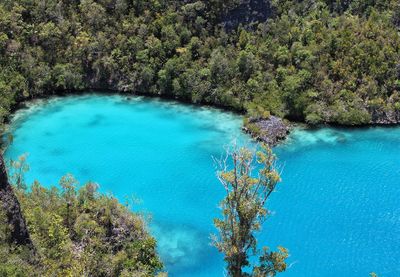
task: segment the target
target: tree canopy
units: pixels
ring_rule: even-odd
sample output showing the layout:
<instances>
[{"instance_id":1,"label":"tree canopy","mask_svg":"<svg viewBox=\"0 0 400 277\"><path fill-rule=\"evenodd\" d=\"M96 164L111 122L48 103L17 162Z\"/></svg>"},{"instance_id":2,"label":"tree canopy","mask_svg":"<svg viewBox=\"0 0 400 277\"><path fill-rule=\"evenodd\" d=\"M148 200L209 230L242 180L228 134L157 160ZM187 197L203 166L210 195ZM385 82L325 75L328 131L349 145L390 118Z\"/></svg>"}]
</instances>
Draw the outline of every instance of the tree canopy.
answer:
<instances>
[{"instance_id":1,"label":"tree canopy","mask_svg":"<svg viewBox=\"0 0 400 277\"><path fill-rule=\"evenodd\" d=\"M156 240L149 235L144 221L141 216L130 211L129 207L120 204L116 198L99 194L97 184L89 183L79 188L77 182L70 174L60 178L60 189L55 187L47 189L36 182L27 190L20 187L13 183L15 192L21 205L22 215L25 219L34 250L30 247L9 243L9 237L13 234L11 226L4 224L6 215L0 210L1 223L0 228L0 276L7 276L156 276L162 268L162 264L156 252ZM9 169L11 174L18 174L20 166Z\"/></svg>"},{"instance_id":2,"label":"tree canopy","mask_svg":"<svg viewBox=\"0 0 400 277\"><path fill-rule=\"evenodd\" d=\"M180 1L104 0L60 1L19 0L1 2L0 10L0 119L4 120L13 105L21 100L61 92L66 93L88 89L104 89L176 98L195 103L207 103L246 112L249 106L257 105L275 115L316 124L325 122L352 125L385 122L393 123L400 120L400 99L399 95L400 77L400 41L399 36L400 6L395 0L361 1L296 0L270 1L267 12L270 19L258 24L248 19L233 28L225 29L224 20L234 17L245 1L238 0L226 1ZM250 7L262 7L263 0L252 0Z\"/></svg>"}]
</instances>

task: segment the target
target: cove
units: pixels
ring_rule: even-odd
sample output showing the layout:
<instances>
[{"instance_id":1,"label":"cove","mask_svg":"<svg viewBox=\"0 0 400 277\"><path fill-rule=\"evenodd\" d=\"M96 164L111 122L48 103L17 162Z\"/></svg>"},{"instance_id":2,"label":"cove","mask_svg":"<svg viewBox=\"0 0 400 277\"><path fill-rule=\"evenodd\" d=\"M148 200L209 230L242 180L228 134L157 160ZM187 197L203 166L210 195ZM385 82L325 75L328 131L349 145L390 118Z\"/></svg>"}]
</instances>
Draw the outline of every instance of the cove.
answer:
<instances>
[{"instance_id":1,"label":"cove","mask_svg":"<svg viewBox=\"0 0 400 277\"><path fill-rule=\"evenodd\" d=\"M127 198L141 199L133 208L151 216L151 230L158 241L160 254L171 276L224 276L224 264L221 255L210 246L209 235L215 231L211 220L220 214L217 205L224 195L223 189L215 177L215 166L211 157L219 157L234 139L240 144L254 145L240 130L242 120L240 116L210 108L202 108L166 101L145 98L89 94L36 102L26 109L19 110L12 119L10 130L14 139L5 154L7 158L14 158L26 152L31 169L26 176L28 183L36 179L46 186L56 184L63 174L72 173L82 183L91 180L99 183L102 192L111 193L123 201ZM260 245L266 244L274 248L280 244L290 250L289 269L282 276L367 276L373 270L381 276L400 276L400 208L398 201L400 194L400 128L336 129L326 128L318 130L296 129L285 143L274 149L278 157L283 181L267 206L273 211L259 237Z\"/></svg>"}]
</instances>

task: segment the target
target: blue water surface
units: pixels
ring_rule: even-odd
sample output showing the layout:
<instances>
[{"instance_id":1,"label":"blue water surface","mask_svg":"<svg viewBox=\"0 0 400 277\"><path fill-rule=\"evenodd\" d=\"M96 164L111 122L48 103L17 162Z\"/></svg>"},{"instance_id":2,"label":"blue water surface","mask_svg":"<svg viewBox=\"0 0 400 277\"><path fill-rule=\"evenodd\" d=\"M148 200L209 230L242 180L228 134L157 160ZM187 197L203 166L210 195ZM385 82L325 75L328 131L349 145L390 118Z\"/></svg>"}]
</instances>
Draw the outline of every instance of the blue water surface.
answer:
<instances>
[{"instance_id":1,"label":"blue water surface","mask_svg":"<svg viewBox=\"0 0 400 277\"><path fill-rule=\"evenodd\" d=\"M210 108L202 108L179 104L175 102L141 98L92 94L33 102L27 109L19 110L12 120L10 130L14 139L5 156L12 159L26 152L31 169L27 174L27 181L39 180L45 186L56 184L63 174L72 173L83 183L89 180L99 182L102 191L111 193L123 201L127 198L140 200L133 209L151 216L151 231L158 240L160 253L170 276L225 276L222 257L210 244L210 234L215 232L212 221L220 212L217 205L224 195L224 190L215 177L216 166L212 157L219 157L234 139L239 144L254 145L240 130L242 120L240 116ZM335 129L304 130L297 128L285 143L274 149L278 157L283 180L268 204L273 213L265 224L258 243L275 247L281 244L290 250L289 268L283 277L302 276L367 276L373 270L381 276L400 276L400 186L400 128L374 128L353 130Z\"/></svg>"}]
</instances>

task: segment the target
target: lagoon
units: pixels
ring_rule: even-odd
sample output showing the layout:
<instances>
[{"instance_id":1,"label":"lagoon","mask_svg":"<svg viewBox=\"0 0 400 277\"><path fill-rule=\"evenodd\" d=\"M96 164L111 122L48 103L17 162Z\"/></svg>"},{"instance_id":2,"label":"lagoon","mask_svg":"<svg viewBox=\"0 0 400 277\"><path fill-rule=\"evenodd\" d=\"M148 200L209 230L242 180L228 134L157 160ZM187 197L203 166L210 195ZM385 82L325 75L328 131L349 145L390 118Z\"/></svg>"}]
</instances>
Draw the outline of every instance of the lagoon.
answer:
<instances>
[{"instance_id":1,"label":"lagoon","mask_svg":"<svg viewBox=\"0 0 400 277\"><path fill-rule=\"evenodd\" d=\"M233 142L254 146L249 137L241 132L242 118L237 115L211 108L179 104L173 101L100 94L40 100L30 104L28 108L17 111L11 121L10 129L13 139L4 156L11 159L27 152L30 169L26 176L28 183L36 179L46 186L54 185L65 173L72 173L82 184L90 180L99 183L102 192L111 193L122 201L134 199L133 209L149 217L151 231L158 240L159 251L170 276L224 276L224 264L221 256L210 244L210 234L216 231L211 220L219 215L218 202L224 197L224 190L215 177L216 167L212 159L224 153L224 148ZM297 128L284 143L274 149L278 157L283 180L268 205L273 212L259 236L260 243L275 247L281 244L290 250L289 270L280 276L367 276L373 270L381 276L400 276L400 204L400 128L331 129L307 130Z\"/></svg>"}]
</instances>

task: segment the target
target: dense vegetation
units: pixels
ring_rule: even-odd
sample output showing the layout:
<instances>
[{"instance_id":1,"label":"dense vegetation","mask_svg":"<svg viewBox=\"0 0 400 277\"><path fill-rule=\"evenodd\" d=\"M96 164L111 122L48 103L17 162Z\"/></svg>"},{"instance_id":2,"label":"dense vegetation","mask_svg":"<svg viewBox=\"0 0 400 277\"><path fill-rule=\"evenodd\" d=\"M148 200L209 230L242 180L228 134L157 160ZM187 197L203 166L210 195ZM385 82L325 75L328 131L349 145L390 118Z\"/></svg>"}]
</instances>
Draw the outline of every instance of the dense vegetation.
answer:
<instances>
[{"instance_id":1,"label":"dense vegetation","mask_svg":"<svg viewBox=\"0 0 400 277\"><path fill-rule=\"evenodd\" d=\"M344 124L361 124L373 122L390 123L400 121L400 63L400 41L397 27L400 23L400 6L396 0L353 1L305 0L270 1L270 19L263 23L228 29L222 26L244 1L238 0L223 1L123 0L42 1L38 0L5 0L0 3L0 116L3 120L13 104L24 99L61 92L100 88L177 98L196 103L200 102L229 107L241 111L257 112L261 110L280 116L312 123L328 122Z\"/></svg>"},{"instance_id":2,"label":"dense vegetation","mask_svg":"<svg viewBox=\"0 0 400 277\"><path fill-rule=\"evenodd\" d=\"M251 116L266 117L270 114L315 124L326 122L353 125L372 123L400 123L400 5L397 0L271 0L268 4L270 18L266 21L248 25L224 27L231 16L246 1L240 0L183 1L165 0L46 0L3 0L0 4L0 125L4 122L14 105L26 99L90 89L108 89L117 91L176 98L193 103L207 103L246 112ZM96 276L135 275L154 275L162 266L155 253L155 242L145 230L142 220L112 198L99 195L94 184L89 184L77 190L71 176L61 179L61 189L46 189L35 183L28 192L20 179L16 178L17 193L36 253L32 255L32 249L23 247L9 248L9 226L0 225L0 275L67 275L71 273ZM248 262L248 253L242 252L240 267ZM260 220L266 211L261 207L253 219ZM262 258L266 261L275 252L265 252ZM256 273L266 269L261 266L254 268ZM221 231L225 228L222 221L217 224ZM278 257L284 259L288 253L283 251Z\"/></svg>"},{"instance_id":3,"label":"dense vegetation","mask_svg":"<svg viewBox=\"0 0 400 277\"><path fill-rule=\"evenodd\" d=\"M7 225L4 210L0 210L0 272L0 276L155 276L163 267L155 251L156 241L148 233L141 217L131 212L128 207L120 204L115 198L102 195L97 192L97 184L89 183L78 189L76 180L70 174L60 179L60 189L54 188L46 189L36 182L27 191L23 179L23 173L25 166L24 159L13 163L10 172L10 182L14 185L14 189L21 205L22 213L25 218L33 248L22 244L11 243L12 229Z\"/></svg>"}]
</instances>

